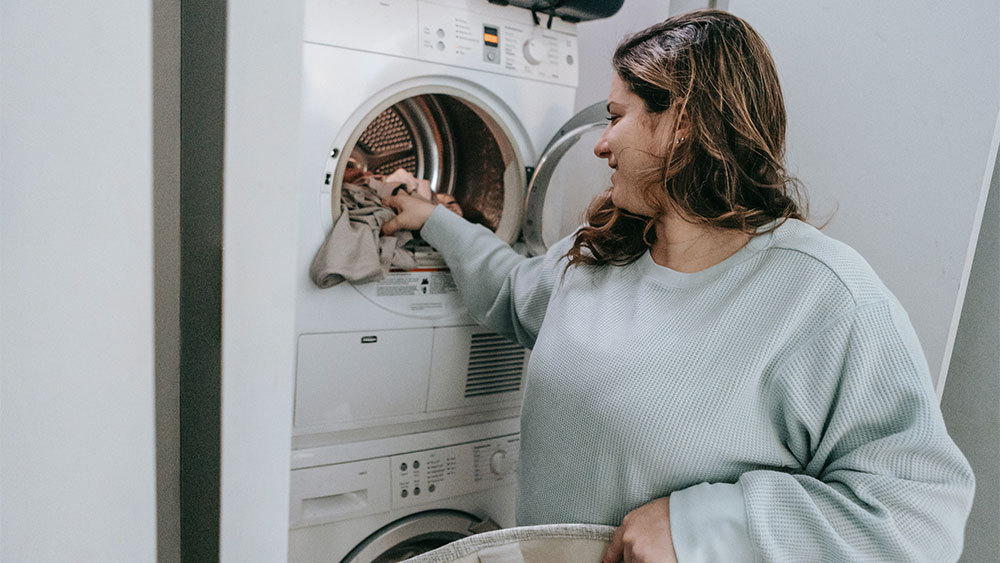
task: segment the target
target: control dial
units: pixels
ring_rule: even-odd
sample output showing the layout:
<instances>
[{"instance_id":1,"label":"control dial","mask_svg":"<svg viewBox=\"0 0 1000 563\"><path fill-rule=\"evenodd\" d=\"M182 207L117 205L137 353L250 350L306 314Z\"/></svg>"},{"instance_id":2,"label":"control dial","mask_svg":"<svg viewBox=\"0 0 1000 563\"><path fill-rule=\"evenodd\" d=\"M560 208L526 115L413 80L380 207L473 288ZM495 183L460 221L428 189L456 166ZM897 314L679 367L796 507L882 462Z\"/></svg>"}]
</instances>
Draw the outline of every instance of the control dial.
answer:
<instances>
[{"instance_id":1,"label":"control dial","mask_svg":"<svg viewBox=\"0 0 1000 563\"><path fill-rule=\"evenodd\" d=\"M523 53L527 62L532 65L537 65L542 62L543 54L543 48L539 41L534 38L526 40L523 46Z\"/></svg>"},{"instance_id":2,"label":"control dial","mask_svg":"<svg viewBox=\"0 0 1000 563\"><path fill-rule=\"evenodd\" d=\"M489 463L491 472L498 476L503 477L510 473L513 468L513 463L505 450L499 449L491 455Z\"/></svg>"}]
</instances>

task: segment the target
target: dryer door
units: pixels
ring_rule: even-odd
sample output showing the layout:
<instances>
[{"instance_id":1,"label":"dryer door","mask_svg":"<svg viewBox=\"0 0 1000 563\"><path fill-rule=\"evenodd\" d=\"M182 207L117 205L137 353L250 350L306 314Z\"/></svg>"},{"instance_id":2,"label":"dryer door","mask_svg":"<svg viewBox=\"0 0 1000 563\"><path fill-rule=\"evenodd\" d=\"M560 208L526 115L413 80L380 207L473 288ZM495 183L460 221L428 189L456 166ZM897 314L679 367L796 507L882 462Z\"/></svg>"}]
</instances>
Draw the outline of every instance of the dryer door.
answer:
<instances>
[{"instance_id":1,"label":"dryer door","mask_svg":"<svg viewBox=\"0 0 1000 563\"><path fill-rule=\"evenodd\" d=\"M482 520L468 513L452 510L432 510L404 517L378 530L361 543L344 558L341 563L396 563L437 548L451 542L477 533L500 529L490 518Z\"/></svg>"},{"instance_id":2,"label":"dryer door","mask_svg":"<svg viewBox=\"0 0 1000 563\"><path fill-rule=\"evenodd\" d=\"M563 125L542 153L529 183L522 228L525 242L531 255L544 254L551 245L572 233L583 223L586 210L593 198L611 186L610 178L612 171L605 160L595 157L593 149L607 123L606 101L601 101L586 108Z\"/></svg>"}]
</instances>

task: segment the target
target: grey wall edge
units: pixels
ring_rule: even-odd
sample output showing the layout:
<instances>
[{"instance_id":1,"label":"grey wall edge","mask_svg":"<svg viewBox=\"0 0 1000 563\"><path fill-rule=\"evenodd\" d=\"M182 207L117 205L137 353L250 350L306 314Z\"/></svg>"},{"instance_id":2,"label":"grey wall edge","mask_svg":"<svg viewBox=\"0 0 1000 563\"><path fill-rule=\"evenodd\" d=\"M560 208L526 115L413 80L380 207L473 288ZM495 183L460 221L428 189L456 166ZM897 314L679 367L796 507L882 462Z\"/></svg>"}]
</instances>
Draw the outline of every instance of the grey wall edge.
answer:
<instances>
[{"instance_id":1,"label":"grey wall edge","mask_svg":"<svg viewBox=\"0 0 1000 563\"><path fill-rule=\"evenodd\" d=\"M954 352L956 337L958 332L965 303L967 291L984 217L987 202L992 184L996 182L997 160L1000 155L1000 112L998 112L993 138L988 152L988 156L982 182L979 200L974 216L974 222L962 274L954 312L951 321L942 363L936 385L936 390L939 401L942 399L946 382L949 374L949 368Z\"/></svg>"},{"instance_id":2,"label":"grey wall edge","mask_svg":"<svg viewBox=\"0 0 1000 563\"><path fill-rule=\"evenodd\" d=\"M227 4L225 0L183 1L180 6L180 299L180 376L179 399L180 429L180 547L182 560L211 563L219 560L221 364L222 238L222 230Z\"/></svg>"},{"instance_id":3,"label":"grey wall edge","mask_svg":"<svg viewBox=\"0 0 1000 563\"><path fill-rule=\"evenodd\" d=\"M157 558L158 563L180 563L180 417L179 413L180 357L180 127L180 0L161 0L153 3L152 28L153 90L153 179L154 283L155 347L155 382Z\"/></svg>"},{"instance_id":4,"label":"grey wall edge","mask_svg":"<svg viewBox=\"0 0 1000 563\"><path fill-rule=\"evenodd\" d=\"M949 383L944 389L941 405L944 418L950 434L969 461L976 476L977 490L965 533L965 549L960 560L966 563L996 561L1000 548L1000 161L994 168L981 230L971 269L949 369Z\"/></svg>"}]
</instances>

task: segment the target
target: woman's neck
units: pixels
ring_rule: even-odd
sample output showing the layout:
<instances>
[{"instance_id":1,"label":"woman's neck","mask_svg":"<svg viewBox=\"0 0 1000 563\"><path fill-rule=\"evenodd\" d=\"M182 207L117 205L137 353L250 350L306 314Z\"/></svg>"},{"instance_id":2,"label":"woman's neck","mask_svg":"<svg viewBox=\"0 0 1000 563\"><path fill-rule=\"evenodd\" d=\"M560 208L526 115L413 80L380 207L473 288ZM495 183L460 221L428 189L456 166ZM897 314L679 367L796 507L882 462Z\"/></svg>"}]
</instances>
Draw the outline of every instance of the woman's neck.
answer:
<instances>
[{"instance_id":1,"label":"woman's neck","mask_svg":"<svg viewBox=\"0 0 1000 563\"><path fill-rule=\"evenodd\" d=\"M713 228L688 222L676 213L669 213L660 219L656 226L657 241L650 250L653 261L659 265L684 273L694 273L718 264L734 254L749 242L751 236L736 230Z\"/></svg>"}]
</instances>

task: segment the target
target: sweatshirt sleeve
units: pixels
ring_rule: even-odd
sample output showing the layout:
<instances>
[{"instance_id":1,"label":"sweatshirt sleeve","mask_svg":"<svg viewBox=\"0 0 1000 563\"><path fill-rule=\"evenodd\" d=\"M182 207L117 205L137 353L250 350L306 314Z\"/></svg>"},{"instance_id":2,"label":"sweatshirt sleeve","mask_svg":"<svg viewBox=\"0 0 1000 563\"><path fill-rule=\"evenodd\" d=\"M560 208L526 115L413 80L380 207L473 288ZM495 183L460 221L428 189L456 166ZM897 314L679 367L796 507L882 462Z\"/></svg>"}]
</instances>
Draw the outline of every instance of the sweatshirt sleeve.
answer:
<instances>
[{"instance_id":1,"label":"sweatshirt sleeve","mask_svg":"<svg viewBox=\"0 0 1000 563\"><path fill-rule=\"evenodd\" d=\"M439 204L419 233L423 238L439 251L450 268L460 294L471 315L480 323L528 348L533 348L554 288L560 280L565 263L562 259L571 240L567 239L552 247L546 255L530 258L522 256L484 227L470 223Z\"/></svg>"},{"instance_id":2,"label":"sweatshirt sleeve","mask_svg":"<svg viewBox=\"0 0 1000 563\"><path fill-rule=\"evenodd\" d=\"M701 484L671 494L671 522L679 563L719 560L742 561L874 561L941 562L957 560L962 551L965 522L970 511L975 485L971 468L946 431L924 357L906 314L893 298L861 306L821 331L765 376L771 423L781 430L787 450L800 462L797 470L756 470L743 473L736 484Z\"/></svg>"}]
</instances>

